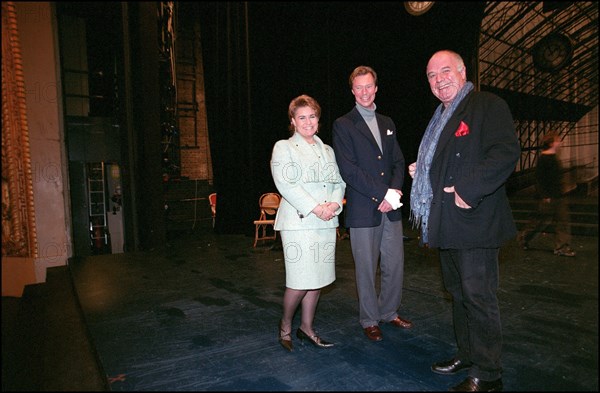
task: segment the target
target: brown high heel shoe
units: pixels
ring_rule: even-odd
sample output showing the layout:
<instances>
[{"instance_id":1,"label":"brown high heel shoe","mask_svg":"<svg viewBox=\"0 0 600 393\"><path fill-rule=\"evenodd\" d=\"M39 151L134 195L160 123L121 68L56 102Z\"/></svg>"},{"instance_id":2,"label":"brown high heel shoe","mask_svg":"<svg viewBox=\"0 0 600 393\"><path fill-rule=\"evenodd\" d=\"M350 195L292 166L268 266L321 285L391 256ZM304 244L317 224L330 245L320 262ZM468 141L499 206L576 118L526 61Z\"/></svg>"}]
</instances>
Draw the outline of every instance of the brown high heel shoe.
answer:
<instances>
[{"instance_id":1,"label":"brown high heel shoe","mask_svg":"<svg viewBox=\"0 0 600 393\"><path fill-rule=\"evenodd\" d=\"M279 342L283 348L284 348L290 352L294 351L293 350L293 345L291 339L291 330L287 333L286 334L282 328L282 322L280 319L279 326ZM287 337L290 339L285 339L285 337Z\"/></svg>"},{"instance_id":2,"label":"brown high heel shoe","mask_svg":"<svg viewBox=\"0 0 600 393\"><path fill-rule=\"evenodd\" d=\"M298 338L302 340L307 339L315 346L321 348L330 348L334 346L334 343L328 342L322 339L316 335L312 336L310 336L303 331L299 328L298 327L296 334Z\"/></svg>"}]
</instances>

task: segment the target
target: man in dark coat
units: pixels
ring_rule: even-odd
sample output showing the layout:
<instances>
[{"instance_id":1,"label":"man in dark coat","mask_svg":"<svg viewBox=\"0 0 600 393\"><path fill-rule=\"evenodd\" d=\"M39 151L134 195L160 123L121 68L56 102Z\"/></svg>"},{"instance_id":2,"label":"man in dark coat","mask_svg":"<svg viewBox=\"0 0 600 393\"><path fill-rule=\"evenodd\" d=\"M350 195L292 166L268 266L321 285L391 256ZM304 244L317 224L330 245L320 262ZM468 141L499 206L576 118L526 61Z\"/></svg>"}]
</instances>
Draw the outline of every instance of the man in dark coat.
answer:
<instances>
[{"instance_id":1,"label":"man in dark coat","mask_svg":"<svg viewBox=\"0 0 600 393\"><path fill-rule=\"evenodd\" d=\"M421 227L422 243L439 249L442 274L445 287L452 296L454 329L458 351L453 359L432 364L432 371L441 374L452 374L469 368L468 378L450 390L459 391L502 391L501 366L502 333L497 295L499 280L498 254L500 245L517 234L504 183L513 171L520 155L520 147L515 131L512 116L506 102L493 94L473 91L473 84L466 79L466 69L462 58L453 51L439 51L432 56L427 65L427 76L432 93L441 101L429 124L420 144L417 161L409 166L409 173L413 178L411 193L411 220Z\"/></svg>"}]
</instances>

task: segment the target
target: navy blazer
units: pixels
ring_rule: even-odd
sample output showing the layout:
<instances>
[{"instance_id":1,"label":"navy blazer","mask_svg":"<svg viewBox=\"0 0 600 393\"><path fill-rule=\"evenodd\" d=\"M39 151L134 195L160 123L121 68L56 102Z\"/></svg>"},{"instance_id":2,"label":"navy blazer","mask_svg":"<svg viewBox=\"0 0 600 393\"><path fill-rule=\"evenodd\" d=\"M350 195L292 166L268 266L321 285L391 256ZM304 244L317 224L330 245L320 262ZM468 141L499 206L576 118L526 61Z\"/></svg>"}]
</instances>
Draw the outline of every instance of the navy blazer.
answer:
<instances>
[{"instance_id":1,"label":"navy blazer","mask_svg":"<svg viewBox=\"0 0 600 393\"><path fill-rule=\"evenodd\" d=\"M395 124L391 118L377 113L376 117L381 136L383 153L379 148L368 126L355 106L351 111L335 120L333 127L332 143L339 169L343 179L346 183L346 212L344 218L346 227L371 227L380 225L382 218L382 213L376 209L384 199L386 192L391 188L402 190L405 173L405 160L397 140ZM386 213L390 221L397 221L402 219L401 208Z\"/></svg>"},{"instance_id":2,"label":"navy blazer","mask_svg":"<svg viewBox=\"0 0 600 393\"><path fill-rule=\"evenodd\" d=\"M499 247L503 242L516 235L516 228L504 184L515 168L520 156L520 145L516 134L512 116L506 102L499 97L487 92L471 92L460 103L442 131L435 151L430 170L430 179L433 192L433 198L428 222L430 247L451 248L460 249L482 247ZM454 194L444 192L443 187L454 186L457 193L472 209L463 209L454 204Z\"/></svg>"}]
</instances>

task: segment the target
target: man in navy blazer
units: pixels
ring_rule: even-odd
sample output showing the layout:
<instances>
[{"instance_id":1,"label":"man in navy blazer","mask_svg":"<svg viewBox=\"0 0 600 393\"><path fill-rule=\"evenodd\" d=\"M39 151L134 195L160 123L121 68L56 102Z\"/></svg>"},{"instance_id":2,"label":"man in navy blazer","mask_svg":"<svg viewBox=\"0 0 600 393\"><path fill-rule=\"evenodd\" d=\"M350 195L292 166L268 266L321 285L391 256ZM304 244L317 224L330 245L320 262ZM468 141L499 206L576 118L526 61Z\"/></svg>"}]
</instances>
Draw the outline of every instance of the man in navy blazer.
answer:
<instances>
[{"instance_id":1,"label":"man in navy blazer","mask_svg":"<svg viewBox=\"0 0 600 393\"><path fill-rule=\"evenodd\" d=\"M349 83L357 104L352 110L334 122L332 142L340 172L346 184L346 202L345 225L349 228L351 245L356 272L356 280L359 302L359 321L367 337L375 342L383 339L379 322L388 322L397 327L410 328L413 324L398 315L403 289L404 255L402 216L400 208L405 169L405 160L397 140L395 124L391 118L377 113L374 101L377 90L377 74L371 67L359 66L350 74ZM378 263L381 271L380 293L377 295L375 283Z\"/></svg>"}]
</instances>

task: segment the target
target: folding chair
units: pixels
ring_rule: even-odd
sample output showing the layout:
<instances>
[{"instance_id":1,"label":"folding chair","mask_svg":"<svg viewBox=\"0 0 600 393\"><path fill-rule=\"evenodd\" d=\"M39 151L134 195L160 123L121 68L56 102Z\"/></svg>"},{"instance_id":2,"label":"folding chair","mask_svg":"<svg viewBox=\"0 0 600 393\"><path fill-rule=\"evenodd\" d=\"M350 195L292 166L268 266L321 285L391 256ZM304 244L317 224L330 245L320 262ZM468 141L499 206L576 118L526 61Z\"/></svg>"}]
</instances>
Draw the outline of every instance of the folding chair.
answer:
<instances>
[{"instance_id":1,"label":"folding chair","mask_svg":"<svg viewBox=\"0 0 600 393\"><path fill-rule=\"evenodd\" d=\"M255 238L253 247L256 247L258 241L271 240L276 240L276 232L274 229L275 217L280 203L281 197L278 193L264 193L259 199L260 215L259 219L254 221L255 227ZM268 230L270 226L271 231Z\"/></svg>"}]
</instances>

